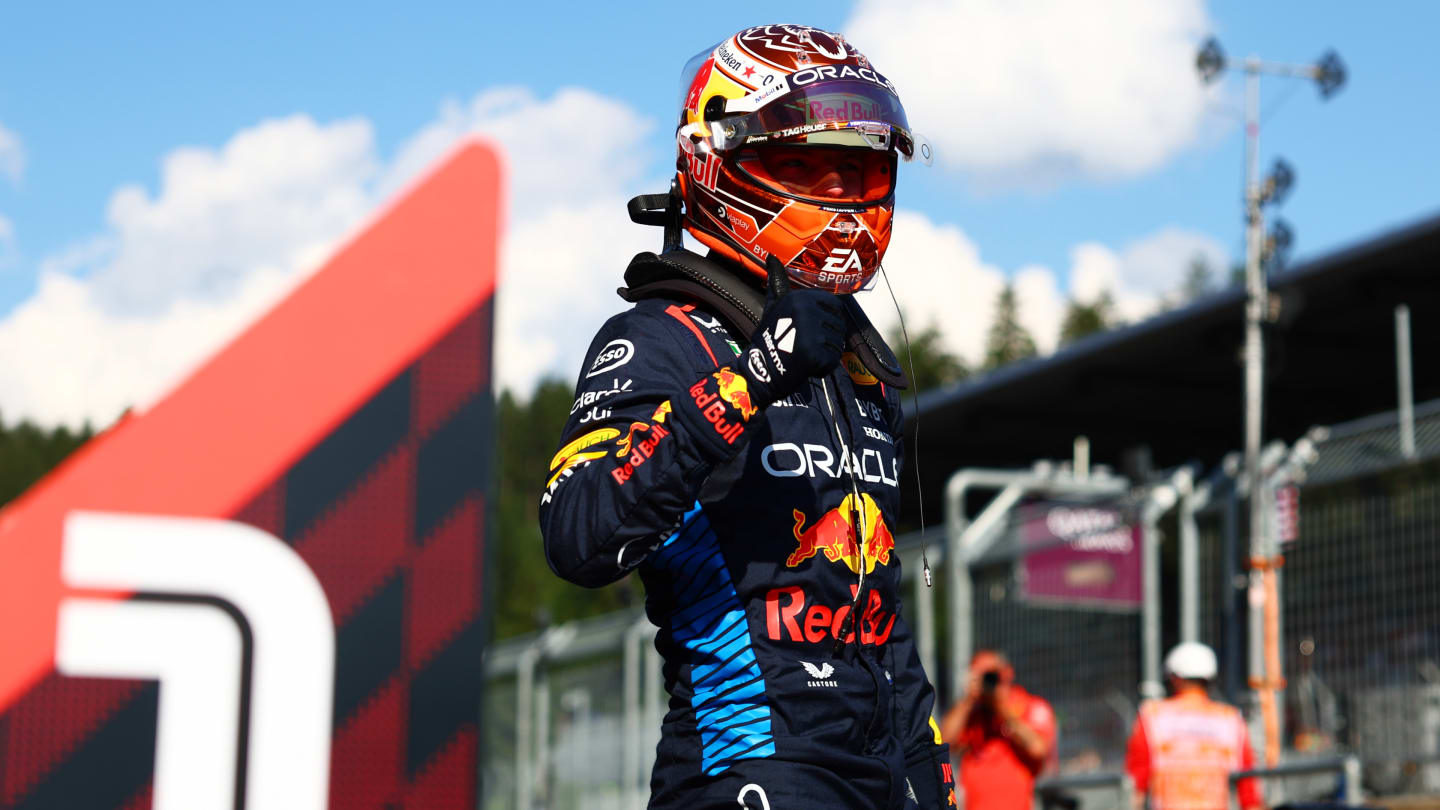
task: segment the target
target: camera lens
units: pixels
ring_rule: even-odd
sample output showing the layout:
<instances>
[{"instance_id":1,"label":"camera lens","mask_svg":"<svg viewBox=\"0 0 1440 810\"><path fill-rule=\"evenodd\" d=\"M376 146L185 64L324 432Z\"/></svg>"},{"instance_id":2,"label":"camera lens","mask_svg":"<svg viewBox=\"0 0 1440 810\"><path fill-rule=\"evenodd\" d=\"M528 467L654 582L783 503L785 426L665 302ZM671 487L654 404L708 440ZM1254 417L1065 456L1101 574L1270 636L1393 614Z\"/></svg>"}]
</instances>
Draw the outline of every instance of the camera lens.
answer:
<instances>
[{"instance_id":1,"label":"camera lens","mask_svg":"<svg viewBox=\"0 0 1440 810\"><path fill-rule=\"evenodd\" d=\"M993 690L999 685L1000 677L999 673L995 671L988 671L983 674L982 679L982 687L987 690Z\"/></svg>"}]
</instances>

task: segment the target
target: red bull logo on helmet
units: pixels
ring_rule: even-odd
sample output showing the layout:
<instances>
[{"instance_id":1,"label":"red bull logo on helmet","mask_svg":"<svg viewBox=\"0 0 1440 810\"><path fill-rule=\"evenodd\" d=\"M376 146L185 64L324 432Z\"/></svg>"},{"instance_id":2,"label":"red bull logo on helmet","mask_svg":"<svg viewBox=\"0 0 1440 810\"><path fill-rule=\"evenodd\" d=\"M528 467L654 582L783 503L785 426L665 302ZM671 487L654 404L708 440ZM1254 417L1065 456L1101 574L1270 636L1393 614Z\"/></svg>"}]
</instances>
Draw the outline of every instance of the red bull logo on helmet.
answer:
<instances>
[{"instance_id":1,"label":"red bull logo on helmet","mask_svg":"<svg viewBox=\"0 0 1440 810\"><path fill-rule=\"evenodd\" d=\"M792 532L799 546L785 561L786 567L795 567L820 553L831 563L842 562L854 573L859 573L863 558L865 574L872 573L876 565L889 565L895 539L885 522L880 507L868 493L860 493L860 504L856 507L853 494L845 496L840 505L826 512L807 528L805 514L799 510L792 510L796 522ZM857 532L852 522L858 517L862 525ZM858 548L854 538L863 534L863 541Z\"/></svg>"},{"instance_id":2,"label":"red bull logo on helmet","mask_svg":"<svg viewBox=\"0 0 1440 810\"><path fill-rule=\"evenodd\" d=\"M750 396L746 379L729 368L722 368L713 375L717 382L718 391L720 398L738 410L744 420L748 421L757 411Z\"/></svg>"}]
</instances>

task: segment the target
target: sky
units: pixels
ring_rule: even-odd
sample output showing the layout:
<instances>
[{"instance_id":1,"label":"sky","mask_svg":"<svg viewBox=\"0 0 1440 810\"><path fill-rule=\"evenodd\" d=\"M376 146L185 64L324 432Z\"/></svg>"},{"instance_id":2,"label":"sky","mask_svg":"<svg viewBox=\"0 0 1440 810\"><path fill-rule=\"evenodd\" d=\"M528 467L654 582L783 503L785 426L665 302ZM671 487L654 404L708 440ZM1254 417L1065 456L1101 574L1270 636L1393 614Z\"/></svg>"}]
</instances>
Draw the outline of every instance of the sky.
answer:
<instances>
[{"instance_id":1,"label":"sky","mask_svg":"<svg viewBox=\"0 0 1440 810\"><path fill-rule=\"evenodd\" d=\"M1211 0L912 0L721 4L677 15L674 4L290 3L247 3L11 4L0 10L0 418L52 425L107 424L128 406L144 410L316 268L384 202L467 135L482 134L505 149L509 198L495 349L500 383L523 396L546 374L572 380L594 328L624 306L612 293L631 254L659 245L659 231L629 224L623 202L634 194L664 190L673 161L680 66L697 51L748 25L792 21L840 31L898 86L911 123L937 146L934 167L903 166L887 272L912 330L935 323L952 351L977 362L998 290L1010 282L1041 351L1053 351L1066 302L1111 293L1125 319L1139 321L1172 299L1193 256L1224 269L1242 257L1240 77L1204 87L1192 67L1197 44L1214 34L1230 56L1307 63L1334 47L1350 70L1347 86L1325 102L1306 81L1267 78L1262 85L1261 166L1282 155L1296 170L1297 186L1278 212L1296 232L1296 262L1440 213L1440 161L1431 145L1440 123L1440 76L1428 58L1440 4ZM896 317L882 290L861 298L882 329Z\"/></svg>"}]
</instances>

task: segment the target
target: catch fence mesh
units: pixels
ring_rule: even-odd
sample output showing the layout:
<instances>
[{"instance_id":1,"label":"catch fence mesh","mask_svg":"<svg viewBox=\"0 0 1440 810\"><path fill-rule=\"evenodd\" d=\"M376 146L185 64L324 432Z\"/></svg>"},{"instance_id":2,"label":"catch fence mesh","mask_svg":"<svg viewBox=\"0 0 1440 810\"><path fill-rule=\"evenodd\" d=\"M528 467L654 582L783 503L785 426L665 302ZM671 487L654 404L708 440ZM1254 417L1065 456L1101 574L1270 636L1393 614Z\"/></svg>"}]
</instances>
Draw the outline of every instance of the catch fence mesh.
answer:
<instances>
[{"instance_id":1,"label":"catch fence mesh","mask_svg":"<svg viewBox=\"0 0 1440 810\"><path fill-rule=\"evenodd\" d=\"M1130 727L1138 709L1137 692L1141 677L1141 620L1138 606L1131 608L1038 600L1026 597L1024 555L1045 549L1023 547L1018 515L1014 512L1001 540L971 567L975 648L1002 650L1014 666L1016 682L1027 691L1048 700L1055 712L1058 729L1058 765L1060 774L1122 769Z\"/></svg>"}]
</instances>

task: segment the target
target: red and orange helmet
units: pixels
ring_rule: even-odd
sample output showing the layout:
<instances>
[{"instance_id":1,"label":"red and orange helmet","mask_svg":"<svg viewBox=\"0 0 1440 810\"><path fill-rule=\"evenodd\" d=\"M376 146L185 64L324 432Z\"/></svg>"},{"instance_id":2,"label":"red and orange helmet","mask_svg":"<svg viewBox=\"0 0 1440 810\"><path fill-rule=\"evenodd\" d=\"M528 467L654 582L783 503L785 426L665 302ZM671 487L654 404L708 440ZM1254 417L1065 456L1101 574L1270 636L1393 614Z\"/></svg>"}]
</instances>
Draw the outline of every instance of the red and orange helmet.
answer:
<instances>
[{"instance_id":1,"label":"red and orange helmet","mask_svg":"<svg viewBox=\"0 0 1440 810\"><path fill-rule=\"evenodd\" d=\"M849 294L863 288L877 271L889 242L898 160L930 161L930 147L912 132L894 86L839 34L797 25L765 25L744 30L693 57L681 73L681 115L677 130L677 186L684 203L683 225L695 239L764 278L767 258L778 258L796 284Z\"/></svg>"}]
</instances>

